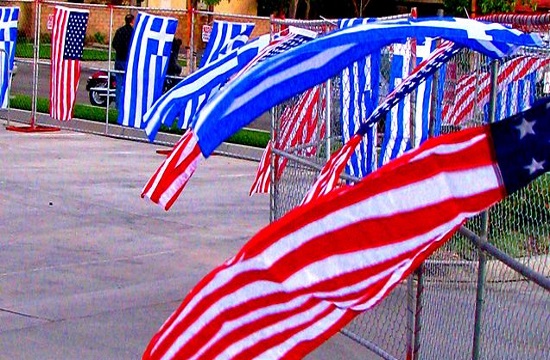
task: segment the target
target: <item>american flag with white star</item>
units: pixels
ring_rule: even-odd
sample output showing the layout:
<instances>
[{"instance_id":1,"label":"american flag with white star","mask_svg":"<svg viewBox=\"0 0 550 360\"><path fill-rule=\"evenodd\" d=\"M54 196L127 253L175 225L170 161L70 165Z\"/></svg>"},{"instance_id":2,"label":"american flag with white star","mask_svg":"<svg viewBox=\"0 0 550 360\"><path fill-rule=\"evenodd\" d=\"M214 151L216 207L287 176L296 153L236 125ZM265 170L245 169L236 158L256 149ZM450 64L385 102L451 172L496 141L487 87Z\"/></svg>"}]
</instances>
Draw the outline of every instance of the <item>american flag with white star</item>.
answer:
<instances>
[{"instance_id":1,"label":"american flag with white star","mask_svg":"<svg viewBox=\"0 0 550 360\"><path fill-rule=\"evenodd\" d=\"M496 203L547 171L550 159L550 99L546 99L525 112L497 123L468 129L429 139L417 148L388 163L353 186L345 186L295 209L263 229L241 248L237 254L204 277L188 294L180 306L165 322L149 344L143 356L143 360L172 359L301 359L360 314L375 307L403 280L448 240L465 221Z\"/></svg>"},{"instance_id":2,"label":"american flag with white star","mask_svg":"<svg viewBox=\"0 0 550 360\"><path fill-rule=\"evenodd\" d=\"M54 14L54 25L52 31L51 62L50 89L50 116L55 119L62 121L67 121L71 119L80 77L80 61L82 57L84 42L89 15L89 10L71 9L66 7L56 6Z\"/></svg>"}]
</instances>

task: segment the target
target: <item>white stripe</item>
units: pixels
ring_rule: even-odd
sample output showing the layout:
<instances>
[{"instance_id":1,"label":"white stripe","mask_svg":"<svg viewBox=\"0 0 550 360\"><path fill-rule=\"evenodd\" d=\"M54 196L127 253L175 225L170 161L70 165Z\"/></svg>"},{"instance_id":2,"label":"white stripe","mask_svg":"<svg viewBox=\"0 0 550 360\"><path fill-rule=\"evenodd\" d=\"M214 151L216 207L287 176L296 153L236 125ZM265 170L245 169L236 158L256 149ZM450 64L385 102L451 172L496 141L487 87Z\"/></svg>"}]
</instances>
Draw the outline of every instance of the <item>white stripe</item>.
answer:
<instances>
[{"instance_id":1,"label":"white stripe","mask_svg":"<svg viewBox=\"0 0 550 360\"><path fill-rule=\"evenodd\" d=\"M233 100L230 107L219 117L223 118L236 111L246 103L260 94L279 84L284 82L300 74L312 69L318 69L323 67L334 58L344 53L356 44L348 44L342 46L331 48L285 70L277 72L266 78L256 85L251 89ZM210 111L201 111L195 127L196 133L206 118ZM286 62L286 57L273 64L273 68L278 67ZM213 105L218 102L212 102L212 107Z\"/></svg>"},{"instance_id":2,"label":"white stripe","mask_svg":"<svg viewBox=\"0 0 550 360\"><path fill-rule=\"evenodd\" d=\"M254 269L268 269L277 261L293 251L298 247L322 235L365 220L395 215L395 208L400 208L399 212L406 212L421 208L453 198L469 197L499 187L499 181L493 166L486 166L470 170L447 173L442 173L432 178L388 191L377 194L372 197L333 212L322 218L305 226L290 234L280 239L256 257L234 264L231 268L220 271L200 292L196 294L159 341L159 345L165 336L193 309L200 300L227 283L238 274ZM384 207L389 197L393 200L391 208ZM423 196L410 197L412 193L422 193ZM476 185L470 185L469 179L476 179ZM432 189L428 194L423 190L427 188Z\"/></svg>"}]
</instances>

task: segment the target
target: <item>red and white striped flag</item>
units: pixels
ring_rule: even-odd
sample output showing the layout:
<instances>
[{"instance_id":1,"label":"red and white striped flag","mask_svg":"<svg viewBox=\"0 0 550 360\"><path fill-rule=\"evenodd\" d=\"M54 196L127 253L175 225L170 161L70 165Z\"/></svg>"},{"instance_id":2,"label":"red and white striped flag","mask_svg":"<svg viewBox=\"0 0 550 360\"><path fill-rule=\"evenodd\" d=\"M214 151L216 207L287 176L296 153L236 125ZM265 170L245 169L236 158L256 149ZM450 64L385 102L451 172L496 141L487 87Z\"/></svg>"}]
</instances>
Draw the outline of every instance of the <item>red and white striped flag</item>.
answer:
<instances>
[{"instance_id":1,"label":"red and white striped flag","mask_svg":"<svg viewBox=\"0 0 550 360\"><path fill-rule=\"evenodd\" d=\"M477 214L547 171L550 165L550 111L543 105L505 121L430 139L418 148L389 163L354 186L344 187L297 208L259 232L233 257L207 275L186 297L181 305L165 322L146 348L143 359L297 359L303 357L339 330L361 312L375 306L402 280L448 239L467 218Z\"/></svg>"},{"instance_id":2,"label":"red and white striped flag","mask_svg":"<svg viewBox=\"0 0 550 360\"><path fill-rule=\"evenodd\" d=\"M280 118L281 135L277 138L276 148L285 150L300 145L305 145L309 144L316 139L324 137L326 125L323 122L319 128L318 119L318 114L320 90L319 86L315 86L301 94L295 104L286 108ZM264 152L257 171L255 179L250 190L249 195L256 193L268 193L271 182L271 178L269 174L272 149L273 143L270 141ZM283 157L276 157L276 178L280 179L289 160ZM316 150L316 146L306 146L298 151L298 155L311 156L315 154ZM323 101L322 106L326 103Z\"/></svg>"},{"instance_id":3,"label":"red and white striped flag","mask_svg":"<svg viewBox=\"0 0 550 360\"><path fill-rule=\"evenodd\" d=\"M489 102L491 89L490 73L486 72L479 73L466 75L460 78L454 89L449 89L456 95L448 101L444 102L442 110L442 123L458 126L466 122L474 117L476 109L482 109ZM499 87L498 91L501 92L511 83L516 82L524 78L529 74L544 68L550 64L550 60L527 55L517 57L505 62L499 68L497 82ZM521 104L520 108L526 108L532 104ZM515 99L519 101L522 99Z\"/></svg>"},{"instance_id":4,"label":"red and white striped flag","mask_svg":"<svg viewBox=\"0 0 550 360\"><path fill-rule=\"evenodd\" d=\"M73 9L60 6L55 6L51 43L51 63L50 86L50 116L55 119L62 121L67 121L71 119L80 77L80 61L82 57L84 41L89 15L89 10Z\"/></svg>"},{"instance_id":5,"label":"red and white striped flag","mask_svg":"<svg viewBox=\"0 0 550 360\"><path fill-rule=\"evenodd\" d=\"M325 195L332 191L337 185L340 175L344 169L349 159L363 138L363 136L359 134L355 134L344 146L337 151L333 153L323 168L317 179L308 192L302 202L303 205L323 195Z\"/></svg>"},{"instance_id":6,"label":"red and white striped flag","mask_svg":"<svg viewBox=\"0 0 550 360\"><path fill-rule=\"evenodd\" d=\"M192 130L187 130L175 145L170 154L152 176L143 189L141 196L142 198L147 197L152 201L162 206L165 210L169 210L198 166L199 161L203 158L195 135Z\"/></svg>"}]
</instances>

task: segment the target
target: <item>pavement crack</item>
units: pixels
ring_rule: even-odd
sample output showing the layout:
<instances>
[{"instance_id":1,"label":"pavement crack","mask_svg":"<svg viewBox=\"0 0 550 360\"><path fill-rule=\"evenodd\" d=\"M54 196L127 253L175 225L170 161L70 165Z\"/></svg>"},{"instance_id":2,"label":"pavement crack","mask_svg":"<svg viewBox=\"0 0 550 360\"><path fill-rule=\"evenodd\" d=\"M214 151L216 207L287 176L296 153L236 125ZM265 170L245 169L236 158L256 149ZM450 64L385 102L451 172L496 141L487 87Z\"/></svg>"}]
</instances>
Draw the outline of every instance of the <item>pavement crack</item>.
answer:
<instances>
[{"instance_id":1,"label":"pavement crack","mask_svg":"<svg viewBox=\"0 0 550 360\"><path fill-rule=\"evenodd\" d=\"M55 320L47 318L37 316L23 313L7 309L3 308L0 308L0 312L4 312L20 316L33 319L45 321L50 322L55 322Z\"/></svg>"}]
</instances>

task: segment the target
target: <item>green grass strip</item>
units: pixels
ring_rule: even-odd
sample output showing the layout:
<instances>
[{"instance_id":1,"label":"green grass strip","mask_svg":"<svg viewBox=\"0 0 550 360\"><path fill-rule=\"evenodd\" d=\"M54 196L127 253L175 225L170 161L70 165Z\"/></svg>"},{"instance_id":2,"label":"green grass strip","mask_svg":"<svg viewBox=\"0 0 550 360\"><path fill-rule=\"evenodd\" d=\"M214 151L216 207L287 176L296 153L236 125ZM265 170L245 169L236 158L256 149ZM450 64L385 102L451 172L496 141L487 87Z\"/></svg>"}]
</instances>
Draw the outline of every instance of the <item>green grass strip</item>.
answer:
<instances>
[{"instance_id":1,"label":"green grass strip","mask_svg":"<svg viewBox=\"0 0 550 360\"><path fill-rule=\"evenodd\" d=\"M236 144L261 148L265 148L270 138L270 134L265 131L249 129L241 129L225 142ZM106 114L106 109L89 105L81 104L75 104L74 111L74 118L88 120L98 122L105 122ZM10 107L16 109L31 111L32 103L32 97L28 95L16 94L10 100ZM37 113L49 114L49 99L43 98L37 98ZM183 131L174 125L171 129L161 125L160 131L178 135L183 134ZM117 124L118 112L116 109L109 109L109 124Z\"/></svg>"}]
</instances>

